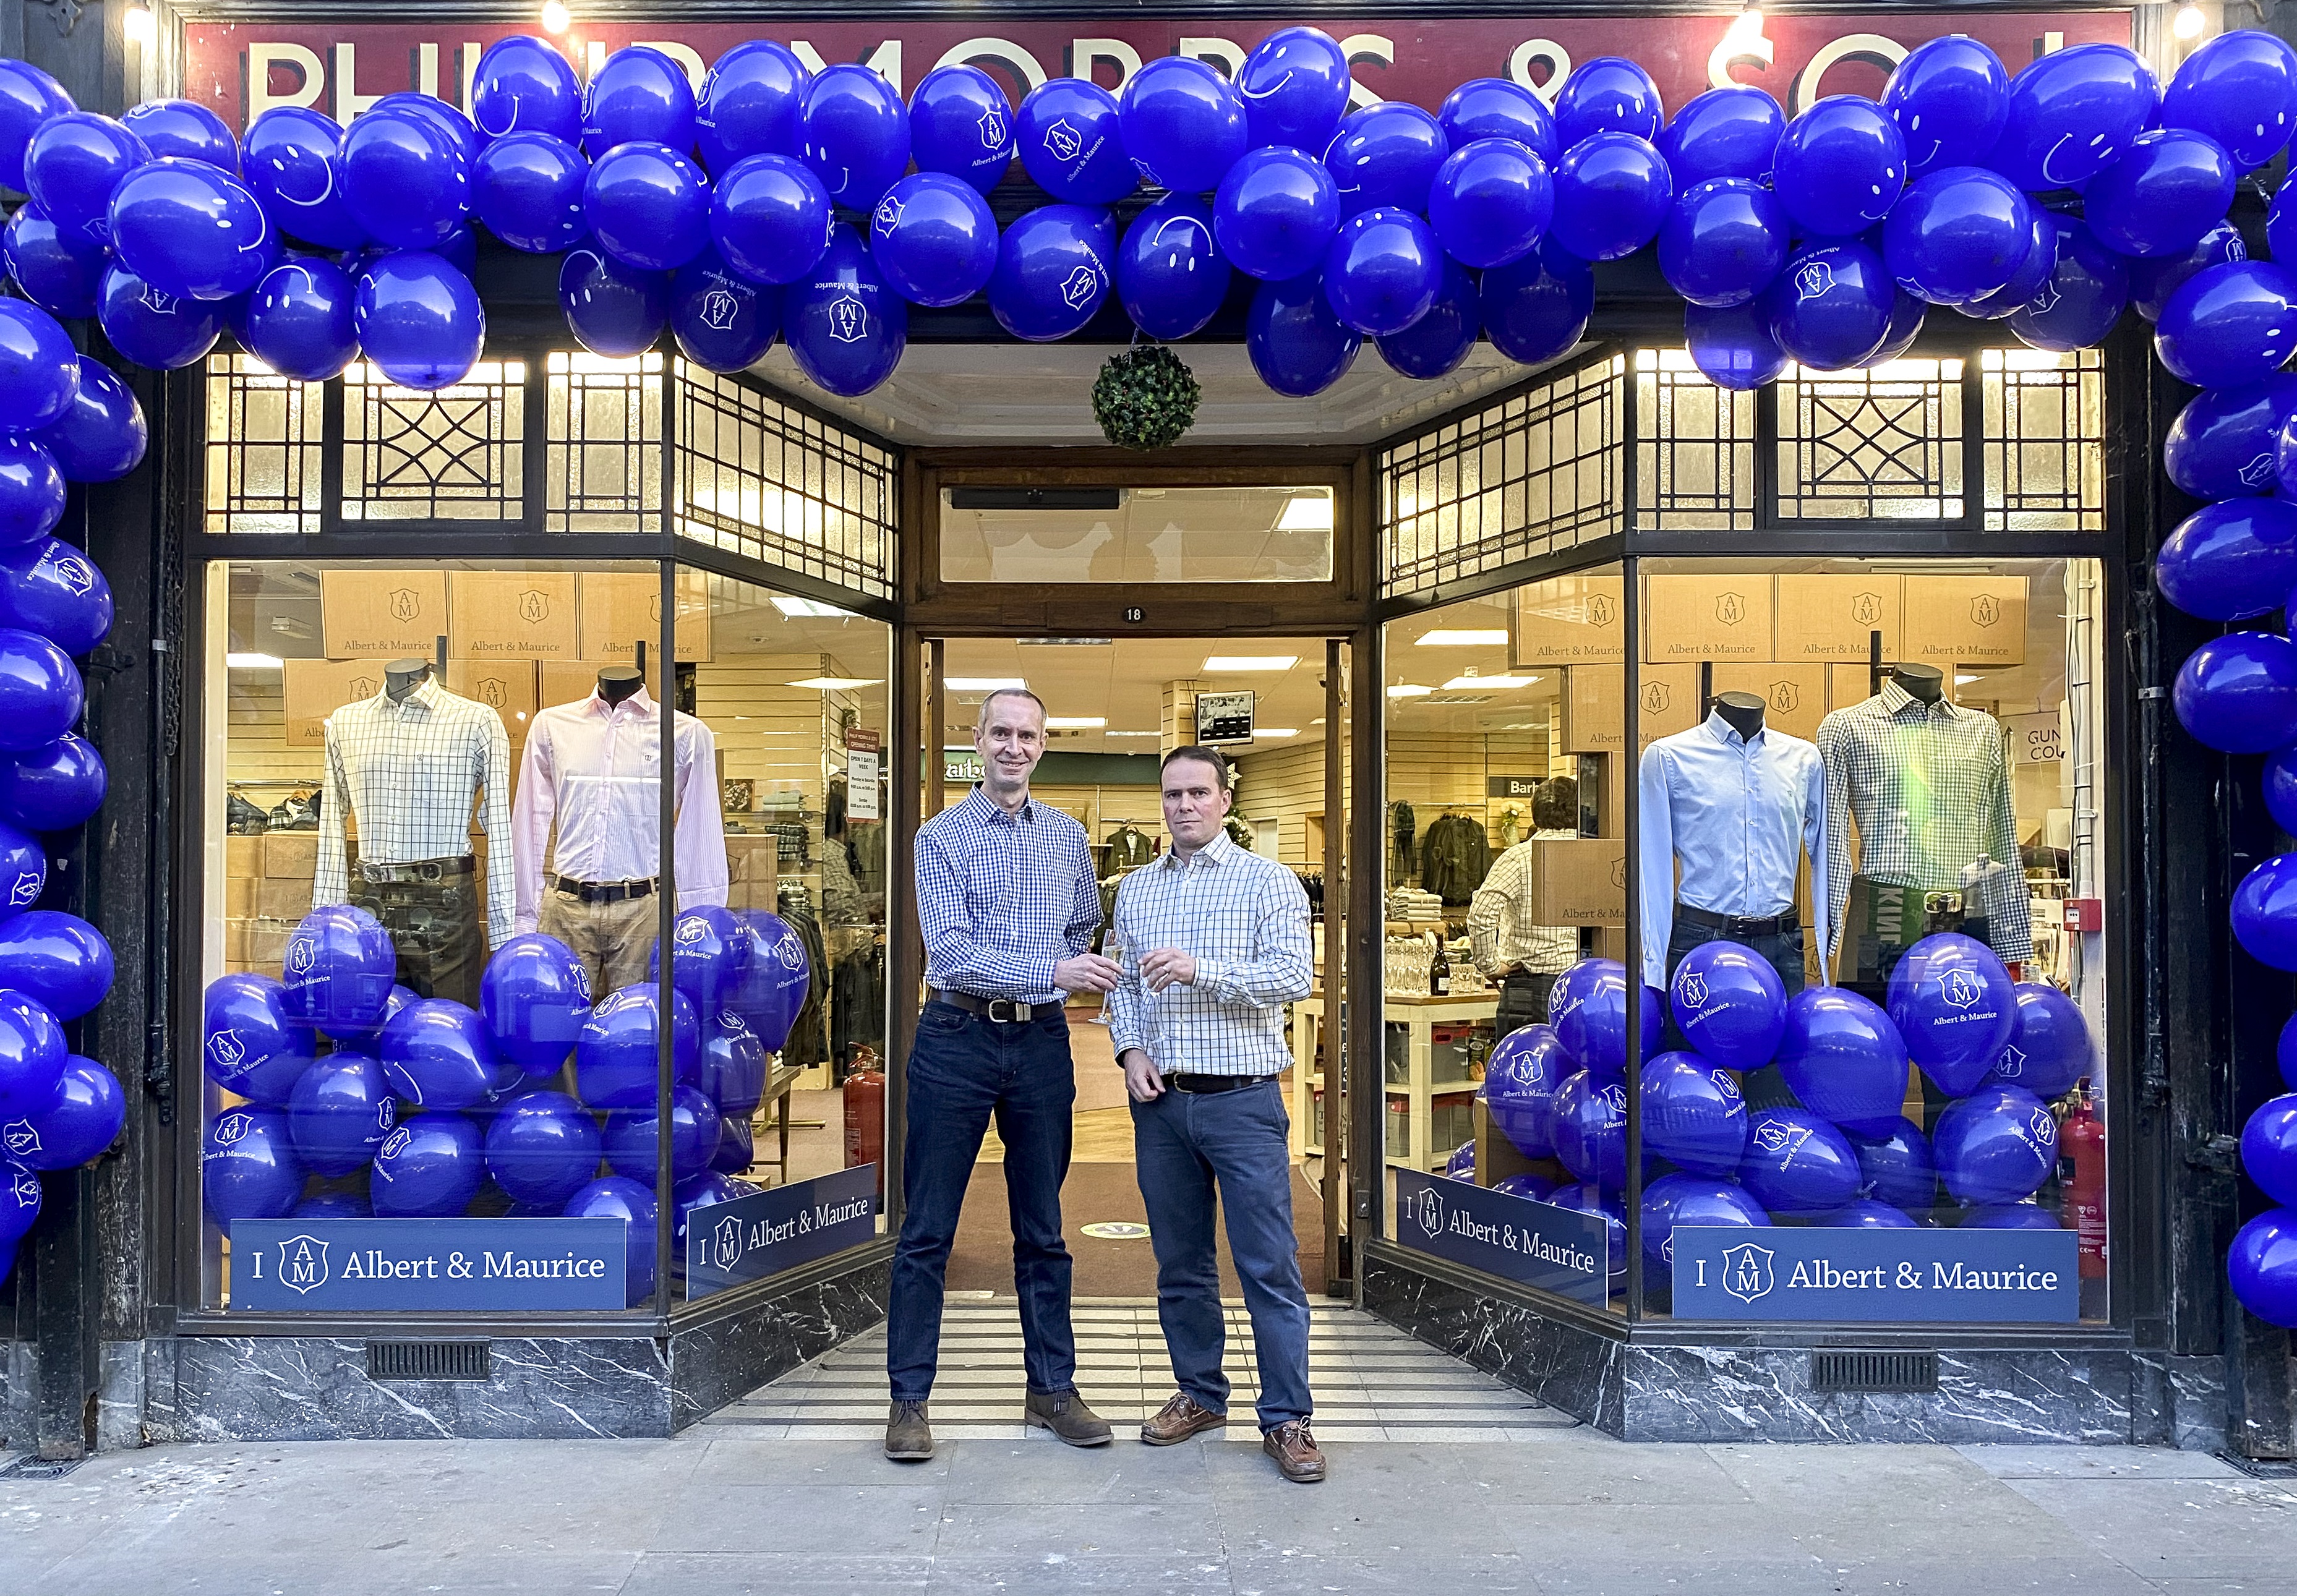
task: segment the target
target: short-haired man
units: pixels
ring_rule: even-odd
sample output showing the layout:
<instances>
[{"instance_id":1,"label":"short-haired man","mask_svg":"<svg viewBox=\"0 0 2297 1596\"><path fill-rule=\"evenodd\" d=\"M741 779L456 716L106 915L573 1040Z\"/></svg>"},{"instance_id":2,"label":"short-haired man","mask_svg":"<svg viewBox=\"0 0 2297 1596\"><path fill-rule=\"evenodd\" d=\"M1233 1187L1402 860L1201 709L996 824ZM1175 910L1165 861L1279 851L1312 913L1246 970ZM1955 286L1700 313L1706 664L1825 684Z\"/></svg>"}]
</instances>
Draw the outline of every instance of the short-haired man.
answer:
<instances>
[{"instance_id":1,"label":"short-haired man","mask_svg":"<svg viewBox=\"0 0 2297 1596\"><path fill-rule=\"evenodd\" d=\"M1164 858L1125 876L1112 917L1123 971L1109 1003L1114 1041L1132 1104L1136 1165L1158 1267L1159 1314L1179 1390L1141 1428L1145 1443L1167 1445L1225 1424L1230 1386L1223 1370L1224 1326L1214 1234L1215 1211L1224 1211L1231 1250L1251 1320L1260 1383L1258 1418L1265 1450L1289 1481L1321 1481L1327 1465L1310 1432L1309 1308L1299 1271L1292 1207L1289 1123L1277 1075L1291 1063L1284 1037L1286 1006L1310 994L1313 957L1305 892L1291 870L1238 846L1223 827L1234 799L1230 766L1217 749L1191 745L1165 756L1161 805L1173 845Z\"/></svg>"},{"instance_id":2,"label":"short-haired man","mask_svg":"<svg viewBox=\"0 0 2297 1596\"><path fill-rule=\"evenodd\" d=\"M1074 1391L1075 1348L1070 1310L1072 1264L1064 1238L1058 1195L1071 1160L1074 1078L1065 1006L1066 992L1110 990L1119 972L1115 962L1089 951L1102 915L1084 829L1073 817L1030 797L1028 780L1045 749L1045 706L1025 689L992 693L981 705L975 738L984 776L968 797L923 825L915 842L917 895L931 998L921 1012L908 1067L903 1173L904 1219L891 1273L887 1362L893 1398L885 1450L895 1460L923 1460L934 1451L926 1408L936 1370L946 1266L985 1130L993 1115L1002 1144L1027 1385L1025 1419L1073 1445L1106 1444L1112 1432Z\"/></svg>"},{"instance_id":3,"label":"short-haired man","mask_svg":"<svg viewBox=\"0 0 2297 1596\"><path fill-rule=\"evenodd\" d=\"M1503 851L1472 896L1468 921L1472 959L1482 975L1502 983L1494 1028L1495 1038L1547 1018L1549 995L1557 977L1580 958L1579 929L1533 924L1530 912L1533 860L1538 842L1577 837L1579 816L1577 784L1568 777L1548 778L1533 792L1534 830L1529 838Z\"/></svg>"}]
</instances>

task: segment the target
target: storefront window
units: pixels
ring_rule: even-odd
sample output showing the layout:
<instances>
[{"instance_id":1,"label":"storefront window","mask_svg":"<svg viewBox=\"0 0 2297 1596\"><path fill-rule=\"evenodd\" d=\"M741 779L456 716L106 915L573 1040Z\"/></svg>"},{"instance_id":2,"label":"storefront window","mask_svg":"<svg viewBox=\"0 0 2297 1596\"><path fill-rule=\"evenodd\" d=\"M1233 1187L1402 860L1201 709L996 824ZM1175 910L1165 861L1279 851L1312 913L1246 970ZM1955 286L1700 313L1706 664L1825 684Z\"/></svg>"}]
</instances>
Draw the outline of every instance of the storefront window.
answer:
<instances>
[{"instance_id":1,"label":"storefront window","mask_svg":"<svg viewBox=\"0 0 2297 1596\"><path fill-rule=\"evenodd\" d=\"M1131 486L1073 488L962 487L943 489L940 501L940 577L949 582L1325 582L1333 579L1337 489L1327 485L1223 488Z\"/></svg>"}]
</instances>

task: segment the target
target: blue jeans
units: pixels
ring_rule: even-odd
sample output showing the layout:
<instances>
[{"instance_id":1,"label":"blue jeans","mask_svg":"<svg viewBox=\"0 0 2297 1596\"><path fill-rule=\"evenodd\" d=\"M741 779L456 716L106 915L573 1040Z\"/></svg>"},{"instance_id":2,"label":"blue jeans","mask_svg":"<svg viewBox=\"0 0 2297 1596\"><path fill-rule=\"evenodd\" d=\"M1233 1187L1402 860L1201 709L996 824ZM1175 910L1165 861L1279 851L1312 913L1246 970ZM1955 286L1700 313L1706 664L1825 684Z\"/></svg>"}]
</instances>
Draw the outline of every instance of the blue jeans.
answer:
<instances>
[{"instance_id":1,"label":"blue jeans","mask_svg":"<svg viewBox=\"0 0 2297 1596\"><path fill-rule=\"evenodd\" d=\"M1001 1140L1028 1387L1042 1394L1074 1386L1075 1349L1070 1312L1072 1263L1063 1235L1058 1194L1071 1159L1074 1082L1067 1023L1062 1009L1020 1024L999 1023L936 1001L923 1008L908 1066L903 1175L905 1213L891 1274L887 1364L894 1401L925 1401L930 1394L936 1370L947 1263L986 1127L993 1115Z\"/></svg>"},{"instance_id":2,"label":"blue jeans","mask_svg":"<svg viewBox=\"0 0 2297 1596\"><path fill-rule=\"evenodd\" d=\"M1216 1209L1223 1207L1231 1250L1252 1321L1261 1394L1256 1411L1263 1432L1312 1413L1307 1366L1311 1313L1300 1275L1292 1213L1288 1121L1280 1085L1273 1079L1223 1093L1189 1094L1171 1090L1148 1103L1132 1102L1137 1171L1157 1263L1160 1320L1178 1386L1205 1410L1226 1412L1231 1386L1223 1370L1224 1326L1214 1227Z\"/></svg>"}]
</instances>

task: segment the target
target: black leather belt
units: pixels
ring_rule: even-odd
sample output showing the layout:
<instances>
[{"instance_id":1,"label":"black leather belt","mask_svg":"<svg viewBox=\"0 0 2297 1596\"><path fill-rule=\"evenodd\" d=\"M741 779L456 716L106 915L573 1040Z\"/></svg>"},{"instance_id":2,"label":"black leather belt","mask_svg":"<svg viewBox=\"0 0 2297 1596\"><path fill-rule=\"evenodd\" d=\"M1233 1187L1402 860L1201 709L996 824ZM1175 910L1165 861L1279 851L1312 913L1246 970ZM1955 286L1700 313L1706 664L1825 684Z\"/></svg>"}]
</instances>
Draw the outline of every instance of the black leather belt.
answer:
<instances>
[{"instance_id":1,"label":"black leather belt","mask_svg":"<svg viewBox=\"0 0 2297 1596\"><path fill-rule=\"evenodd\" d=\"M1059 1007L1057 1003L1032 1004L1005 998L991 999L958 991L935 991L932 995L933 1000L1000 1023L1025 1023L1045 1011Z\"/></svg>"},{"instance_id":2,"label":"black leather belt","mask_svg":"<svg viewBox=\"0 0 2297 1596\"><path fill-rule=\"evenodd\" d=\"M613 882L586 882L561 875L554 876L554 890L587 904L617 902L650 896L658 887L656 878Z\"/></svg>"},{"instance_id":3,"label":"black leather belt","mask_svg":"<svg viewBox=\"0 0 2297 1596\"><path fill-rule=\"evenodd\" d=\"M1733 917L1717 913L1678 902L1674 907L1674 917L1681 922L1733 937L1748 937L1780 934L1801 929L1798 915L1791 909L1777 916L1760 918Z\"/></svg>"},{"instance_id":4,"label":"black leather belt","mask_svg":"<svg viewBox=\"0 0 2297 1596\"><path fill-rule=\"evenodd\" d=\"M1184 1093L1201 1094L1218 1093L1251 1087L1273 1079L1270 1074L1217 1074L1194 1072L1165 1073L1162 1078L1172 1089Z\"/></svg>"},{"instance_id":5,"label":"black leather belt","mask_svg":"<svg viewBox=\"0 0 2297 1596\"><path fill-rule=\"evenodd\" d=\"M361 863L358 868L359 880L370 884L436 883L452 876L473 873L475 868L475 856L467 855L457 858L445 858L397 864Z\"/></svg>"}]
</instances>

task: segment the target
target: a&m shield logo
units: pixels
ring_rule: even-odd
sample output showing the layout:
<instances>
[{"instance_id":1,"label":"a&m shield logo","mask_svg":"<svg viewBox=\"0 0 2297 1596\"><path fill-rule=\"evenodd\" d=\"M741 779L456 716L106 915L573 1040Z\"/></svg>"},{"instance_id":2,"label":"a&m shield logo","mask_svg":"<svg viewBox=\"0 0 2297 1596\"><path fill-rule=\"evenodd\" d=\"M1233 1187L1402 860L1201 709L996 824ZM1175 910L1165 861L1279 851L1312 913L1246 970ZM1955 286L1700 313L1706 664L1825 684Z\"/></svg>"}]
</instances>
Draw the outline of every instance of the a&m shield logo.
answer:
<instances>
[{"instance_id":1,"label":"a&m shield logo","mask_svg":"<svg viewBox=\"0 0 2297 1596\"><path fill-rule=\"evenodd\" d=\"M826 308L829 334L834 341L851 343L861 341L868 333L868 317L866 309L857 298L848 294L830 302Z\"/></svg>"},{"instance_id":2,"label":"a&m shield logo","mask_svg":"<svg viewBox=\"0 0 2297 1596\"><path fill-rule=\"evenodd\" d=\"M2054 1147L2057 1136L2056 1122L2046 1106L2034 1109L2029 1116L2027 1127L2028 1134L2027 1139L2038 1151L2046 1152Z\"/></svg>"},{"instance_id":3,"label":"a&m shield logo","mask_svg":"<svg viewBox=\"0 0 2297 1596\"><path fill-rule=\"evenodd\" d=\"M416 595L412 589L402 588L391 590L387 596L390 612L393 618L401 621L413 621L419 612L419 602Z\"/></svg>"},{"instance_id":4,"label":"a&m shield logo","mask_svg":"<svg viewBox=\"0 0 2297 1596\"><path fill-rule=\"evenodd\" d=\"M1721 1255L1723 1287L1728 1294L1750 1304L1768 1294L1774 1287L1774 1252L1751 1242L1725 1248Z\"/></svg>"},{"instance_id":5,"label":"a&m shield logo","mask_svg":"<svg viewBox=\"0 0 2297 1596\"><path fill-rule=\"evenodd\" d=\"M739 1261L745 1249L744 1226L737 1217L729 1216L719 1222L712 1233L712 1251L714 1263L720 1270L729 1270Z\"/></svg>"},{"instance_id":6,"label":"a&m shield logo","mask_svg":"<svg viewBox=\"0 0 2297 1596\"><path fill-rule=\"evenodd\" d=\"M1807 260L1793 275L1798 300L1807 300L1821 297L1832 290L1834 283L1831 264L1824 260Z\"/></svg>"},{"instance_id":7,"label":"a&m shield logo","mask_svg":"<svg viewBox=\"0 0 2297 1596\"><path fill-rule=\"evenodd\" d=\"M1617 619L1617 604L1610 596L1599 594L1590 597L1587 607L1589 624L1596 626L1609 626Z\"/></svg>"},{"instance_id":8,"label":"a&m shield logo","mask_svg":"<svg viewBox=\"0 0 2297 1596\"><path fill-rule=\"evenodd\" d=\"M578 962L572 965L571 972L575 991L580 1002L587 1005L592 1001L592 992L587 967Z\"/></svg>"},{"instance_id":9,"label":"a&m shield logo","mask_svg":"<svg viewBox=\"0 0 2297 1596\"><path fill-rule=\"evenodd\" d=\"M140 298L144 307L155 315L170 316L175 314L175 298L147 283Z\"/></svg>"},{"instance_id":10,"label":"a&m shield logo","mask_svg":"<svg viewBox=\"0 0 2297 1596\"><path fill-rule=\"evenodd\" d=\"M549 613L549 596L540 590L528 589L520 594L519 613L522 618L530 624L538 624L546 620Z\"/></svg>"},{"instance_id":11,"label":"a&m shield logo","mask_svg":"<svg viewBox=\"0 0 2297 1596\"><path fill-rule=\"evenodd\" d=\"M1681 994L1686 1005L1694 1009L1702 1008L1708 998L1709 991L1702 973L1696 971L1684 973L1680 984Z\"/></svg>"},{"instance_id":12,"label":"a&m shield logo","mask_svg":"<svg viewBox=\"0 0 2297 1596\"><path fill-rule=\"evenodd\" d=\"M1431 1186L1423 1191L1412 1205L1419 1223L1424 1234L1431 1239L1440 1237L1445 1230L1445 1206L1441 1197Z\"/></svg>"},{"instance_id":13,"label":"a&m shield logo","mask_svg":"<svg viewBox=\"0 0 2297 1596\"><path fill-rule=\"evenodd\" d=\"M10 902L15 905L28 905L38 899L44 884L44 874L26 871L19 873L11 889Z\"/></svg>"},{"instance_id":14,"label":"a&m shield logo","mask_svg":"<svg viewBox=\"0 0 2297 1596\"><path fill-rule=\"evenodd\" d=\"M276 1278L283 1284L302 1295L308 1295L329 1280L328 1242L306 1235L301 1235L280 1243Z\"/></svg>"},{"instance_id":15,"label":"a&m shield logo","mask_svg":"<svg viewBox=\"0 0 2297 1596\"><path fill-rule=\"evenodd\" d=\"M1735 1100L1741 1098L1741 1092L1738 1082L1725 1070L1717 1068L1710 1071L1710 1080L1721 1097L1726 1100Z\"/></svg>"},{"instance_id":16,"label":"a&m shield logo","mask_svg":"<svg viewBox=\"0 0 2297 1596\"><path fill-rule=\"evenodd\" d=\"M12 1156L21 1159L38 1153L43 1149L37 1128L26 1118L12 1122L0 1129L0 1146Z\"/></svg>"},{"instance_id":17,"label":"a&m shield logo","mask_svg":"<svg viewBox=\"0 0 2297 1596\"><path fill-rule=\"evenodd\" d=\"M10 1185L10 1197L20 1209L37 1210L41 1205L42 1189L36 1175L28 1170L19 1168L12 1176Z\"/></svg>"},{"instance_id":18,"label":"a&m shield logo","mask_svg":"<svg viewBox=\"0 0 2297 1596\"><path fill-rule=\"evenodd\" d=\"M683 918L675 926L675 939L680 945L692 945L700 942L708 933L708 924L698 916Z\"/></svg>"},{"instance_id":19,"label":"a&m shield logo","mask_svg":"<svg viewBox=\"0 0 2297 1596\"><path fill-rule=\"evenodd\" d=\"M244 1114L230 1114L217 1121L211 1137L218 1147L226 1147L234 1145L246 1135L252 1124L251 1117Z\"/></svg>"},{"instance_id":20,"label":"a&m shield logo","mask_svg":"<svg viewBox=\"0 0 2297 1596\"><path fill-rule=\"evenodd\" d=\"M880 202L874 214L874 226L880 234L889 234L900 225L904 207L904 202L890 193Z\"/></svg>"},{"instance_id":21,"label":"a&m shield logo","mask_svg":"<svg viewBox=\"0 0 2297 1596\"><path fill-rule=\"evenodd\" d=\"M1092 268L1080 265L1074 268L1064 283L1061 291L1064 300L1071 309L1079 309L1089 303L1097 292L1099 280L1099 276Z\"/></svg>"},{"instance_id":22,"label":"a&m shield logo","mask_svg":"<svg viewBox=\"0 0 2297 1596\"><path fill-rule=\"evenodd\" d=\"M2014 1045L2006 1047L1990 1072L2006 1080L2015 1081L2021 1078L2026 1057L2022 1050Z\"/></svg>"},{"instance_id":23,"label":"a&m shield logo","mask_svg":"<svg viewBox=\"0 0 2297 1596\"><path fill-rule=\"evenodd\" d=\"M2271 481L2276 473L2273 455L2260 453L2241 468L2237 474L2244 485L2253 487L2260 486Z\"/></svg>"},{"instance_id":24,"label":"a&m shield logo","mask_svg":"<svg viewBox=\"0 0 2297 1596\"><path fill-rule=\"evenodd\" d=\"M1726 592L1718 596L1716 601L1715 613L1718 622L1725 625L1737 625L1746 618L1745 602L1742 596L1733 592Z\"/></svg>"},{"instance_id":25,"label":"a&m shield logo","mask_svg":"<svg viewBox=\"0 0 2297 1596\"><path fill-rule=\"evenodd\" d=\"M286 950L284 961L285 969L292 975L298 976L309 975L316 967L316 945L312 939L300 935L290 942Z\"/></svg>"},{"instance_id":26,"label":"a&m shield logo","mask_svg":"<svg viewBox=\"0 0 2297 1596\"><path fill-rule=\"evenodd\" d=\"M2001 620L2001 606L1999 599L1995 595L1979 595L1972 602L1971 613L1973 623L1980 627L1991 627Z\"/></svg>"},{"instance_id":27,"label":"a&m shield logo","mask_svg":"<svg viewBox=\"0 0 2297 1596\"><path fill-rule=\"evenodd\" d=\"M1772 684L1769 698L1770 708L1782 712L1791 712L1798 708L1799 701L1799 686L1792 681L1782 680Z\"/></svg>"},{"instance_id":28,"label":"a&m shield logo","mask_svg":"<svg viewBox=\"0 0 2297 1596\"><path fill-rule=\"evenodd\" d=\"M713 331L727 331L733 327L738 310L738 301L733 293L720 287L713 289L704 296L700 309L700 317L704 325Z\"/></svg>"},{"instance_id":29,"label":"a&m shield logo","mask_svg":"<svg viewBox=\"0 0 2297 1596\"><path fill-rule=\"evenodd\" d=\"M785 934L776 944L774 949L775 956L786 970L794 972L805 969L807 966L805 951L794 931L786 931Z\"/></svg>"},{"instance_id":30,"label":"a&m shield logo","mask_svg":"<svg viewBox=\"0 0 2297 1596\"><path fill-rule=\"evenodd\" d=\"M1082 136L1063 118L1057 120L1045 129L1044 141L1045 148L1058 160L1065 161L1074 159L1083 148Z\"/></svg>"},{"instance_id":31,"label":"a&m shield logo","mask_svg":"<svg viewBox=\"0 0 2297 1596\"><path fill-rule=\"evenodd\" d=\"M220 1073L227 1075L235 1074L243 1065L246 1058L246 1048L233 1029L214 1032L208 1038L207 1049L210 1060Z\"/></svg>"},{"instance_id":32,"label":"a&m shield logo","mask_svg":"<svg viewBox=\"0 0 2297 1596\"><path fill-rule=\"evenodd\" d=\"M984 150L994 152L1003 147L1008 136L1008 128L1005 107L1001 102L992 103L984 110L977 123Z\"/></svg>"},{"instance_id":33,"label":"a&m shield logo","mask_svg":"<svg viewBox=\"0 0 2297 1596\"><path fill-rule=\"evenodd\" d=\"M1811 1128L1779 1119L1768 1119L1756 1128L1750 1139L1753 1145L1764 1154L1777 1156L1782 1166L1811 1134Z\"/></svg>"},{"instance_id":34,"label":"a&m shield logo","mask_svg":"<svg viewBox=\"0 0 2297 1596\"><path fill-rule=\"evenodd\" d=\"M92 590L95 581L93 569L86 561L75 555L44 560L41 564L53 573L58 583L78 596L85 596Z\"/></svg>"},{"instance_id":35,"label":"a&m shield logo","mask_svg":"<svg viewBox=\"0 0 2297 1596\"><path fill-rule=\"evenodd\" d=\"M1980 985L1970 972L1964 970L1953 970L1939 977L1941 998L1947 1005L1957 1009L1966 1009L1980 1000L1982 994Z\"/></svg>"},{"instance_id":36,"label":"a&m shield logo","mask_svg":"<svg viewBox=\"0 0 2297 1596\"><path fill-rule=\"evenodd\" d=\"M1880 594L1863 591L1853 596L1850 608L1850 617L1855 624L1869 627L1878 624L1881 617L1882 603Z\"/></svg>"}]
</instances>

